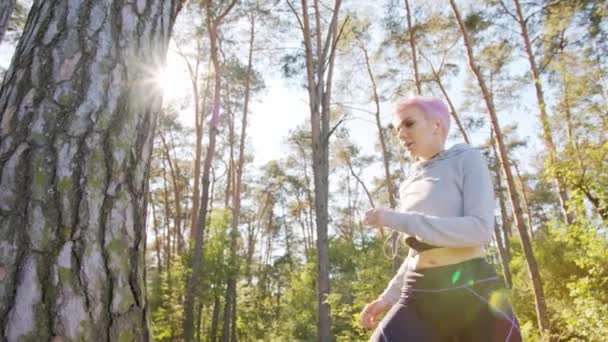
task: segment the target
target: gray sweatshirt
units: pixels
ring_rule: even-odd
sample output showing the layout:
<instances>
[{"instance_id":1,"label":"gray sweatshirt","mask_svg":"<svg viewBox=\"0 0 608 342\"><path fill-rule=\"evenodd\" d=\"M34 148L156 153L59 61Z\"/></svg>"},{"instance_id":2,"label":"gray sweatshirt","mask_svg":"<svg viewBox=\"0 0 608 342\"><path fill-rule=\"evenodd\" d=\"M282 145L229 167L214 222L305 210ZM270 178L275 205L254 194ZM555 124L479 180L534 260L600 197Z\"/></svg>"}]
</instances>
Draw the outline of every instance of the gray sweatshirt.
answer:
<instances>
[{"instance_id":1,"label":"gray sweatshirt","mask_svg":"<svg viewBox=\"0 0 608 342\"><path fill-rule=\"evenodd\" d=\"M495 198L490 174L486 163L478 150L466 144L458 144L441 152L430 160L414 163L411 175L400 186L400 211L386 210L384 214L384 225L410 236L416 236L418 240L440 247L470 247L483 245L491 239L494 225L494 216ZM410 249L410 255L405 259L398 272L381 295L380 300L392 306L398 299L403 285L403 279L413 252Z\"/></svg>"}]
</instances>

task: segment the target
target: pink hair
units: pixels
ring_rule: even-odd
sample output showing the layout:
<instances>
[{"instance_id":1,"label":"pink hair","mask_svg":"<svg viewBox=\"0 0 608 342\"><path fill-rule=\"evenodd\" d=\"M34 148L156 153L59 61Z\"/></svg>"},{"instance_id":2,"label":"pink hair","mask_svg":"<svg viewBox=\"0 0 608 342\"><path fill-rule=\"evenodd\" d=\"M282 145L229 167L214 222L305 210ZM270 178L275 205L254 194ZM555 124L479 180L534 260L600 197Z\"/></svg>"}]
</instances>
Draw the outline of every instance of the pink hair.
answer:
<instances>
[{"instance_id":1,"label":"pink hair","mask_svg":"<svg viewBox=\"0 0 608 342\"><path fill-rule=\"evenodd\" d=\"M450 126L450 120L448 107L445 104L441 99L434 97L415 96L410 98L398 100L395 104L393 117L394 121L394 126L398 127L403 119L403 115L406 110L414 106L417 107L425 113L428 120L433 120L438 119L444 128L446 136L447 136Z\"/></svg>"}]
</instances>

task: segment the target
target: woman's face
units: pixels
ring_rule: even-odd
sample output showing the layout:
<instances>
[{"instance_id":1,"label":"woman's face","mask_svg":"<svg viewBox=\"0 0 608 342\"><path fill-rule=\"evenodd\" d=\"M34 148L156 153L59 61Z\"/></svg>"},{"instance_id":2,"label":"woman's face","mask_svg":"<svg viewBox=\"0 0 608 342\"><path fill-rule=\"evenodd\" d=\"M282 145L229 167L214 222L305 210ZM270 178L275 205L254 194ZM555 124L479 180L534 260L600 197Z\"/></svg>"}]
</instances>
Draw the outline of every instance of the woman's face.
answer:
<instances>
[{"instance_id":1,"label":"woman's face","mask_svg":"<svg viewBox=\"0 0 608 342\"><path fill-rule=\"evenodd\" d=\"M432 157L443 149L443 142L441 138L440 125L438 120L432 121L427 119L426 115L422 110L415 106L411 106L403 111L400 116L401 121L397 129L399 139L411 156L426 160Z\"/></svg>"}]
</instances>

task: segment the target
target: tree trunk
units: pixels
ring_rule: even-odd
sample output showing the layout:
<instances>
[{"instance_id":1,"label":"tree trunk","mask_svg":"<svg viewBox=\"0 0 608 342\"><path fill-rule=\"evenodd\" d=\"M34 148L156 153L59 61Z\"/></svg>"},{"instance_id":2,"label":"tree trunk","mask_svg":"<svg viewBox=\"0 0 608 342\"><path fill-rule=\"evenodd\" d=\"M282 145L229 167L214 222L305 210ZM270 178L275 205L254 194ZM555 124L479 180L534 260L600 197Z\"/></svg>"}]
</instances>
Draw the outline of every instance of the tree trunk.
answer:
<instances>
[{"instance_id":1,"label":"tree trunk","mask_svg":"<svg viewBox=\"0 0 608 342\"><path fill-rule=\"evenodd\" d=\"M507 263L509 263L511 259L510 249L511 227L511 223L506 206L506 200L504 194L504 189L502 183L502 177L500 172L501 166L499 157L496 148L493 132L492 131L491 145L495 158L495 168L494 168L496 183L496 195L499 202L499 206L501 214L501 226L504 239L504 249Z\"/></svg>"},{"instance_id":2,"label":"tree trunk","mask_svg":"<svg viewBox=\"0 0 608 342\"><path fill-rule=\"evenodd\" d=\"M232 305L226 305L226 311L224 316L225 324L224 336L223 341L228 341L227 337L230 336L233 342L235 339L235 329L236 299L237 295L236 288L236 282L238 275L237 257L236 253L237 249L237 242L239 235L239 226L243 169L245 158L245 149L248 111L251 88L251 76L253 65L253 52L255 37L255 14L251 13L249 17L250 21L250 34L247 73L245 79L245 86L243 116L241 124L241 130L239 146L239 152L237 161L232 160L232 152L231 155L231 164L234 168L234 177L231 178L234 182L232 194L233 209L230 251L230 260L231 270L228 280L228 288L226 302ZM230 322L229 334L226 326L226 322ZM232 129L231 142L233 142L234 133ZM232 128L235 126L233 122ZM231 150L233 148L231 143Z\"/></svg>"},{"instance_id":3,"label":"tree trunk","mask_svg":"<svg viewBox=\"0 0 608 342\"><path fill-rule=\"evenodd\" d=\"M513 208L515 221L516 226L520 235L520 239L522 247L527 263L529 272L533 287L537 312L539 329L543 335L548 331L549 327L546 306L542 284L535 257L533 253L532 246L523 220L523 216L518 195L512 173L510 163L492 100L484 80L474 58L472 47L468 34L454 0L449 0L455 17L462 33L471 69L475 75L484 98L492 126L495 133L500 158L507 183L507 187Z\"/></svg>"},{"instance_id":4,"label":"tree trunk","mask_svg":"<svg viewBox=\"0 0 608 342\"><path fill-rule=\"evenodd\" d=\"M494 234L495 239L497 246L498 252L501 264L503 271L503 275L505 282L506 288L511 289L512 287L512 281L510 272L509 267L509 260L507 257L503 243L501 233L496 222L495 221Z\"/></svg>"},{"instance_id":5,"label":"tree trunk","mask_svg":"<svg viewBox=\"0 0 608 342\"><path fill-rule=\"evenodd\" d=\"M412 55L413 72L414 74L416 90L418 95L422 95L421 86L417 61L417 57L415 37L415 33L413 29L411 12L408 0L405 0L405 5L407 21L409 39L408 40L410 47Z\"/></svg>"},{"instance_id":6,"label":"tree trunk","mask_svg":"<svg viewBox=\"0 0 608 342\"><path fill-rule=\"evenodd\" d=\"M364 53L368 75L372 84L372 91L374 99L375 109L374 115L379 137L380 144L382 152L383 162L385 177L385 185L387 190L388 202L391 209L396 208L396 191L389 166L390 160L386 145L386 140L384 136L384 130L382 126L380 115L380 100L377 91L377 87L369 59L368 53L363 43L360 41L360 47ZM398 244L399 232L393 230L391 237L393 252L392 261L394 270L398 270L400 263L398 252ZM417 78L417 65L416 63L415 68L417 87L420 85ZM415 55L415 46L412 41L412 50ZM408 10L408 25L409 23L409 8ZM384 232L381 230L382 237L384 237Z\"/></svg>"},{"instance_id":7,"label":"tree trunk","mask_svg":"<svg viewBox=\"0 0 608 342\"><path fill-rule=\"evenodd\" d=\"M212 342L218 341L217 340L217 336L219 320L220 308L221 302L220 304L220 299L219 295L215 294L214 299L214 303L212 316L211 331L210 337Z\"/></svg>"},{"instance_id":8,"label":"tree trunk","mask_svg":"<svg viewBox=\"0 0 608 342\"><path fill-rule=\"evenodd\" d=\"M152 195L150 192L149 196L150 198L148 202L152 209L152 219L154 228L155 238L155 249L157 256L157 265L159 277L162 273L162 264L161 245L161 241L160 234L158 230L159 221L156 214L155 205L152 200Z\"/></svg>"},{"instance_id":9,"label":"tree trunk","mask_svg":"<svg viewBox=\"0 0 608 342\"><path fill-rule=\"evenodd\" d=\"M198 301L198 306L197 313L196 317L198 318L197 321L197 326L196 330L195 339L197 341L201 341L201 330L203 323L203 316L202 314L203 310L203 306L202 302Z\"/></svg>"},{"instance_id":10,"label":"tree trunk","mask_svg":"<svg viewBox=\"0 0 608 342\"><path fill-rule=\"evenodd\" d=\"M2 43L4 35L8 27L9 21L15 6L16 0L3 0L0 4L0 43Z\"/></svg>"},{"instance_id":11,"label":"tree trunk","mask_svg":"<svg viewBox=\"0 0 608 342\"><path fill-rule=\"evenodd\" d=\"M530 237L533 238L533 230L531 214L529 204L527 187L519 170L518 164L514 161L513 160L513 165L515 169L520 185L522 193L524 204L524 208L526 212L528 228Z\"/></svg>"},{"instance_id":12,"label":"tree trunk","mask_svg":"<svg viewBox=\"0 0 608 342\"><path fill-rule=\"evenodd\" d=\"M233 301L232 300L232 292L233 290L229 280L226 290L223 319L222 337L221 340L223 342L229 342L230 332L230 325L232 306Z\"/></svg>"},{"instance_id":13,"label":"tree trunk","mask_svg":"<svg viewBox=\"0 0 608 342\"><path fill-rule=\"evenodd\" d=\"M232 305L231 324L231 335L230 333L231 338L230 341L235 342L237 341L236 336L236 330L237 310L237 298L235 294L232 298L233 302Z\"/></svg>"},{"instance_id":14,"label":"tree trunk","mask_svg":"<svg viewBox=\"0 0 608 342\"><path fill-rule=\"evenodd\" d=\"M511 259L510 250L510 242L507 234L503 235L502 233L508 229L510 224L507 215L502 185L501 174L500 172L501 166L498 155L496 151L494 133L492 129L490 143L490 147L494 155L495 161L493 169L496 181L496 193L499 200L499 204L501 212L501 228L498 227L496 220L495 223L494 233L503 270L503 274L507 288L512 289L512 277L510 273L509 264Z\"/></svg>"},{"instance_id":15,"label":"tree trunk","mask_svg":"<svg viewBox=\"0 0 608 342\"><path fill-rule=\"evenodd\" d=\"M168 164L171 178L173 194L173 203L174 211L173 209L174 216L173 220L174 222L174 233L176 237L176 255L179 255L183 248L182 244L183 238L181 235L181 186L179 180L181 176L177 162L171 157L170 148L165 139L163 132L159 130L159 137L163 145L163 153Z\"/></svg>"},{"instance_id":16,"label":"tree trunk","mask_svg":"<svg viewBox=\"0 0 608 342\"><path fill-rule=\"evenodd\" d=\"M214 70L214 95L213 100L212 115L210 123L209 142L208 148L203 168L201 204L199 210L195 243L192 258L192 274L189 278L187 283L184 306L184 323L183 327L184 339L187 342L193 339L194 322L193 311L193 304L196 288L200 281L202 264L204 237L206 223L209 198L209 178L211 163L215 153L215 148L220 105L221 75L221 70L218 55L218 29L223 19L233 7L237 0L233 0L223 12L217 18L212 18L211 2L206 2L206 15L207 25L210 41L211 58Z\"/></svg>"},{"instance_id":17,"label":"tree trunk","mask_svg":"<svg viewBox=\"0 0 608 342\"><path fill-rule=\"evenodd\" d=\"M0 243L4 252L0 257L0 327L3 340L82 340L93 341L150 339L144 276L144 259L146 236L147 181L156 117L160 107L160 89L150 89L147 70L154 70L156 63L164 60L178 1L148 1L135 4L123 1L57 1L35 1L0 94Z\"/></svg>"},{"instance_id":18,"label":"tree trunk","mask_svg":"<svg viewBox=\"0 0 608 342\"><path fill-rule=\"evenodd\" d=\"M165 218L166 231L167 247L167 265L170 265L171 263L174 247L175 249L175 243L171 240L174 236L172 232L170 221L171 214L169 198L168 191L168 183L167 179L166 172L165 160L163 158L162 163L162 171L161 171L163 179L163 194Z\"/></svg>"},{"instance_id":19,"label":"tree trunk","mask_svg":"<svg viewBox=\"0 0 608 342\"><path fill-rule=\"evenodd\" d=\"M200 190L201 166L202 154L202 143L206 102L207 97L206 94L210 81L208 79L203 96L202 104L199 109L195 111L196 140L195 145L195 154L193 176L192 206L191 213L190 240L194 242L196 235L196 227L198 220L198 211L200 207L200 199L201 195ZM197 103L201 101L196 97L195 97ZM195 87L196 91L198 92L198 87Z\"/></svg>"},{"instance_id":20,"label":"tree trunk","mask_svg":"<svg viewBox=\"0 0 608 342\"><path fill-rule=\"evenodd\" d=\"M519 0L513 0L516 8L516 17L521 30L524 45L530 66L531 76L535 87L539 110L539 116L543 132L543 139L548 153L550 165L555 165L557 153L554 142L550 123L540 77L532 49L532 46L529 37L526 24L520 4ZM567 224L572 224L572 217L568 209L568 203L569 197L564 182L558 174L553 174L553 180L557 189L557 192L564 219Z\"/></svg>"},{"instance_id":21,"label":"tree trunk","mask_svg":"<svg viewBox=\"0 0 608 342\"><path fill-rule=\"evenodd\" d=\"M200 57L202 54L201 50L200 39L197 39L197 52L194 68L191 64L186 55L182 53L178 46L179 53L186 63L190 77L192 87L194 107L195 127L195 155L193 167L193 178L192 201L192 206L190 214L190 235L189 240L194 242L199 207L200 205L200 182L201 170L202 148L202 142L207 94L210 78L208 78L202 96L202 104L201 101L201 94L199 90L199 69L201 61Z\"/></svg>"},{"instance_id":22,"label":"tree trunk","mask_svg":"<svg viewBox=\"0 0 608 342\"><path fill-rule=\"evenodd\" d=\"M331 340L330 325L330 309L327 300L330 291L329 274L328 208L329 140L330 136L329 117L332 77L335 56L334 49L338 40L337 19L341 3L341 0L335 2L331 19L324 44L322 44L321 19L318 0L313 0L314 16L314 33L311 28L307 0L301 0L301 18L297 11L292 7L293 11L301 25L305 49L307 84L309 99L311 126L316 218L317 234L317 265L318 269L317 292L318 315L317 320L317 341L324 342ZM312 35L316 38L316 52L313 48ZM321 65L325 67L314 67L315 61L317 66Z\"/></svg>"}]
</instances>

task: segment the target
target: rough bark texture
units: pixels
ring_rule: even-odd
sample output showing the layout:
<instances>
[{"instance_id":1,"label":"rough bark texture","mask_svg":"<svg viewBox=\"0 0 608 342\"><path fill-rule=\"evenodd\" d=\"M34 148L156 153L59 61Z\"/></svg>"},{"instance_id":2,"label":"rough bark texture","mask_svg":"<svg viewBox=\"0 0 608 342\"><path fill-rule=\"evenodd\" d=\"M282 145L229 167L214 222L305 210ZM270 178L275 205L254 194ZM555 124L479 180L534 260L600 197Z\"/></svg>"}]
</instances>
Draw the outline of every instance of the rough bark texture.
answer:
<instances>
[{"instance_id":1,"label":"rough bark texture","mask_svg":"<svg viewBox=\"0 0 608 342\"><path fill-rule=\"evenodd\" d=\"M90 341L149 340L147 305L144 278L146 187L155 121L160 102L160 94L150 82L164 59L177 6L176 1L35 1L0 95L0 266L6 275L0 282L0 340L83 340Z\"/></svg>"},{"instance_id":2,"label":"rough bark texture","mask_svg":"<svg viewBox=\"0 0 608 342\"><path fill-rule=\"evenodd\" d=\"M16 0L2 0L0 3L0 44L3 40L3 38L8 26L9 21L15 6Z\"/></svg>"},{"instance_id":3,"label":"rough bark texture","mask_svg":"<svg viewBox=\"0 0 608 342\"><path fill-rule=\"evenodd\" d=\"M537 100L539 108L539 117L543 131L543 138L548 154L550 164L553 165L556 160L557 151L553 140L553 136L552 132L541 82L536 62L534 57L525 19L523 13L519 0L514 0L516 10L517 20L520 27L526 53L530 66L531 76L535 87ZM569 197L563 181L557 174L553 174L552 177L556 187L561 209L562 209L562 214L566 223L572 224L572 217L568 209L568 205Z\"/></svg>"},{"instance_id":4,"label":"rough bark texture","mask_svg":"<svg viewBox=\"0 0 608 342\"><path fill-rule=\"evenodd\" d=\"M498 152L507 184L507 188L513 209L515 224L518 230L522 247L528 268L533 287L539 328L543 335L549 328L545 298L539 271L533 251L530 239L523 220L523 215L511 168L511 167L493 102L487 86L473 55L472 45L466 29L454 0L449 0L455 17L462 33L467 53L469 64L472 71L475 75L482 93L495 134Z\"/></svg>"}]
</instances>

